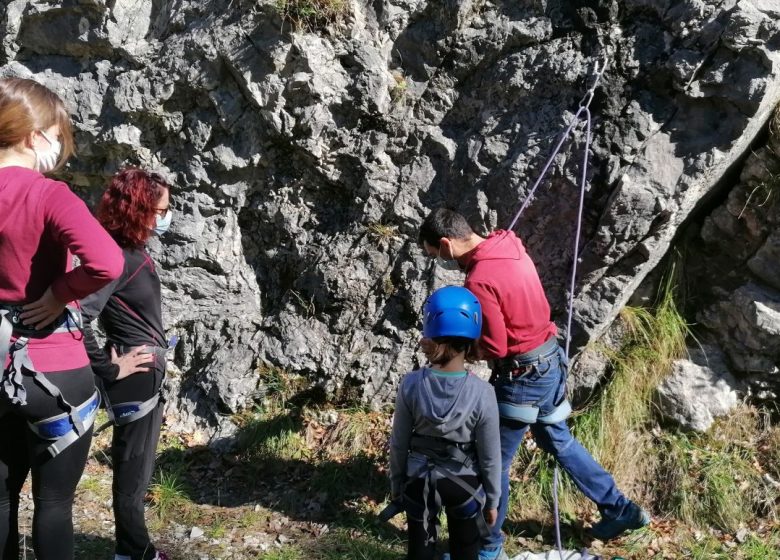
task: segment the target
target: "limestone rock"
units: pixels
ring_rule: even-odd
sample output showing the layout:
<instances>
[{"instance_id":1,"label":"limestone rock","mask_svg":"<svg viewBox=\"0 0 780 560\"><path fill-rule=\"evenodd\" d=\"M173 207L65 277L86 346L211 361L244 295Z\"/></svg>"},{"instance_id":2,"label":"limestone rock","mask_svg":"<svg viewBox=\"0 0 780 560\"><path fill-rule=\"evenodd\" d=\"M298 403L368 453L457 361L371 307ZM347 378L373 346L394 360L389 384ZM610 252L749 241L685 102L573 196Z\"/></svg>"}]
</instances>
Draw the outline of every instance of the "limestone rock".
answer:
<instances>
[{"instance_id":1,"label":"limestone rock","mask_svg":"<svg viewBox=\"0 0 780 560\"><path fill-rule=\"evenodd\" d=\"M232 432L231 415L253 404L260 382L256 370L261 363L301 373L330 394L345 388L376 405L392 398L396 381L420 359L416 348L421 302L438 280L416 245L416 229L430 208L446 204L460 209L482 230L505 226L534 182L556 138L569 123L588 84L595 61L608 55L610 65L593 98L593 142L575 304L575 351L602 334L631 295L667 251L680 225L746 153L780 98L780 24L775 3L769 0L652 2L596 0L585 10L564 2L405 0L354 1L342 24L297 31L270 0L182 0L177 2L12 0L1 17L0 74L34 77L64 96L74 117L78 155L62 175L90 201L118 167L130 163L154 168L173 181L174 225L154 250L164 284L166 328L181 335L168 409L177 429L203 429L213 436ZM548 177L517 229L536 261L559 325L565 314L584 132L577 128L571 149L557 158ZM758 278L768 284L775 247L763 235L745 255ZM729 209L722 222L758 231Z\"/></svg>"},{"instance_id":2,"label":"limestone rock","mask_svg":"<svg viewBox=\"0 0 780 560\"><path fill-rule=\"evenodd\" d=\"M716 417L725 415L739 403L737 391L740 385L731 374L725 362L725 358L716 347L691 350L689 360L675 360L671 374L656 388L660 412L665 418L674 422L683 428L706 433Z\"/></svg>"}]
</instances>

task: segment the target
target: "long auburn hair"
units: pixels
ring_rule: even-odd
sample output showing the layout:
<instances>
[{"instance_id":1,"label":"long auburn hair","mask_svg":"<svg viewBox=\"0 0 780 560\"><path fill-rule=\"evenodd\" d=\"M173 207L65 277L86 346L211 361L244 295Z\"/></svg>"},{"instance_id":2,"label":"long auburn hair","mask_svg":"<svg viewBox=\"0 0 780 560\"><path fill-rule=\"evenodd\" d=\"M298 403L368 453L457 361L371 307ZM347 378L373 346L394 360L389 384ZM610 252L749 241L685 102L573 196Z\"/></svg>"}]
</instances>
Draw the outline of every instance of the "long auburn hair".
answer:
<instances>
[{"instance_id":1,"label":"long auburn hair","mask_svg":"<svg viewBox=\"0 0 780 560\"><path fill-rule=\"evenodd\" d=\"M43 131L54 125L59 125L62 149L56 167L61 168L70 156L75 152L71 120L63 101L53 92L44 86L30 79L18 78L1 78L0 83L0 149L7 149L18 145L34 131Z\"/></svg>"},{"instance_id":2,"label":"long auburn hair","mask_svg":"<svg viewBox=\"0 0 780 560\"><path fill-rule=\"evenodd\" d=\"M170 187L160 175L134 167L126 168L115 174L102 196L97 208L97 219L114 239L120 247L130 248L143 246L152 234L149 224L156 212L156 206L165 189L170 191Z\"/></svg>"}]
</instances>

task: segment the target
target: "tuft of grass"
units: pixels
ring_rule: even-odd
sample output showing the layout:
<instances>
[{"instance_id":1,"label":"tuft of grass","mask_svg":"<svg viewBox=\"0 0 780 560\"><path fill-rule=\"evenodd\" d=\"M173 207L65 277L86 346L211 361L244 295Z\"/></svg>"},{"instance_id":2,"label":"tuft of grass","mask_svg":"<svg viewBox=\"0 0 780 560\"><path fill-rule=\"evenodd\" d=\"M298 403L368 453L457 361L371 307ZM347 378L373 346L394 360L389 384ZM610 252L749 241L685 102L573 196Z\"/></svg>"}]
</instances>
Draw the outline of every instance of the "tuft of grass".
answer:
<instances>
[{"instance_id":1,"label":"tuft of grass","mask_svg":"<svg viewBox=\"0 0 780 560\"><path fill-rule=\"evenodd\" d=\"M386 241L398 237L398 230L397 226L377 222L373 222L366 225L366 230L370 236L379 241Z\"/></svg>"},{"instance_id":2,"label":"tuft of grass","mask_svg":"<svg viewBox=\"0 0 780 560\"><path fill-rule=\"evenodd\" d=\"M304 376L294 374L284 369L263 362L257 369L257 371L265 398L263 404L267 412L277 412L286 409L290 399L308 388L310 384Z\"/></svg>"},{"instance_id":3,"label":"tuft of grass","mask_svg":"<svg viewBox=\"0 0 780 560\"><path fill-rule=\"evenodd\" d=\"M743 560L780 560L780 533L775 531L764 537L760 537L756 535L751 535L743 544L740 548Z\"/></svg>"},{"instance_id":4,"label":"tuft of grass","mask_svg":"<svg viewBox=\"0 0 780 560\"><path fill-rule=\"evenodd\" d=\"M291 289L290 288L289 292L293 297L295 302L299 307L303 313L306 318L310 319L316 315L316 307L314 302L314 298L312 295L307 301L299 291Z\"/></svg>"},{"instance_id":5,"label":"tuft of grass","mask_svg":"<svg viewBox=\"0 0 780 560\"><path fill-rule=\"evenodd\" d=\"M172 516L179 518L186 515L192 503L189 498L188 489L181 473L176 471L166 471L159 469L154 478L149 491L152 506L159 521L164 523L172 520Z\"/></svg>"},{"instance_id":6,"label":"tuft of grass","mask_svg":"<svg viewBox=\"0 0 780 560\"><path fill-rule=\"evenodd\" d=\"M349 0L276 0L276 8L283 21L288 22L293 25L295 29L309 31L326 28L327 26L342 23L350 13L351 7Z\"/></svg>"}]
</instances>

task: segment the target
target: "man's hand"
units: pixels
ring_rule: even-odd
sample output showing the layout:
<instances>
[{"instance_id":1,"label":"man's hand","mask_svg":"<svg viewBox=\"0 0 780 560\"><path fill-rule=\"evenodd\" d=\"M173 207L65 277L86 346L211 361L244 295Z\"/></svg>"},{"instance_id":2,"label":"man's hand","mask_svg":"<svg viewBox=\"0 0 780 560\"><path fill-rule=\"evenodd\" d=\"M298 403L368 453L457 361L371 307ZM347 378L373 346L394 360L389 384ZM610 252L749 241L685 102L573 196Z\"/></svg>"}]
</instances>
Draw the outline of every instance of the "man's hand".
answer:
<instances>
[{"instance_id":1,"label":"man's hand","mask_svg":"<svg viewBox=\"0 0 780 560\"><path fill-rule=\"evenodd\" d=\"M57 301L50 287L48 288L41 298L36 301L23 306L24 311L20 316L23 323L27 325L31 325L36 329L41 329L49 325L61 316L67 304Z\"/></svg>"},{"instance_id":2,"label":"man's hand","mask_svg":"<svg viewBox=\"0 0 780 560\"><path fill-rule=\"evenodd\" d=\"M497 509L484 509L484 517L487 524L492 527L496 523L497 519Z\"/></svg>"},{"instance_id":3,"label":"man's hand","mask_svg":"<svg viewBox=\"0 0 780 560\"><path fill-rule=\"evenodd\" d=\"M136 373L148 372L150 367L140 367L144 364L148 364L152 363L154 359L154 355L148 352L145 346L141 346L133 349L128 353L118 356L115 349L111 347L111 362L119 366L120 370L116 380L122 379Z\"/></svg>"}]
</instances>

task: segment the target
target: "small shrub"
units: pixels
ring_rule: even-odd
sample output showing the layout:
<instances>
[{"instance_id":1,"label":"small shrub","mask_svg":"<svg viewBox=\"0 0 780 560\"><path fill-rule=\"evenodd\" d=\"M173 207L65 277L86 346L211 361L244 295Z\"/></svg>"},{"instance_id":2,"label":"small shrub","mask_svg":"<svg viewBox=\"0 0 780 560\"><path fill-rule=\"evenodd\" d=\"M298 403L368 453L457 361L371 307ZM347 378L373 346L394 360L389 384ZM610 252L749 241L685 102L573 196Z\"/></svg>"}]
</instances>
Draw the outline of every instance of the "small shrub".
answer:
<instances>
[{"instance_id":1,"label":"small shrub","mask_svg":"<svg viewBox=\"0 0 780 560\"><path fill-rule=\"evenodd\" d=\"M395 83L390 90L390 94L391 100L395 103L402 103L406 97L408 89L408 83L405 77L399 71L393 71L392 74Z\"/></svg>"},{"instance_id":2,"label":"small shrub","mask_svg":"<svg viewBox=\"0 0 780 560\"><path fill-rule=\"evenodd\" d=\"M277 0L276 7L283 20L290 23L297 29L311 30L316 29L321 29L329 25L341 23L350 12L350 5L349 0Z\"/></svg>"}]
</instances>

